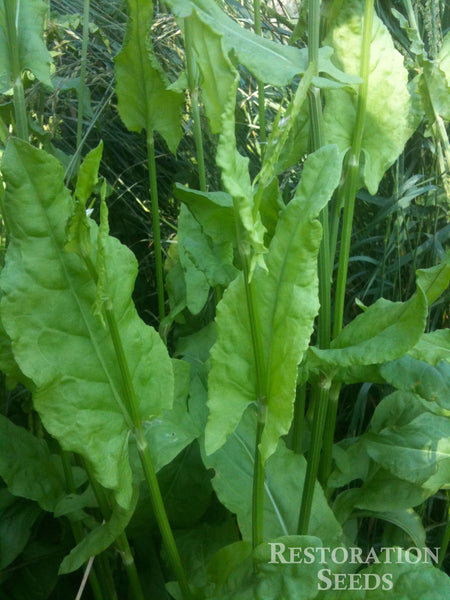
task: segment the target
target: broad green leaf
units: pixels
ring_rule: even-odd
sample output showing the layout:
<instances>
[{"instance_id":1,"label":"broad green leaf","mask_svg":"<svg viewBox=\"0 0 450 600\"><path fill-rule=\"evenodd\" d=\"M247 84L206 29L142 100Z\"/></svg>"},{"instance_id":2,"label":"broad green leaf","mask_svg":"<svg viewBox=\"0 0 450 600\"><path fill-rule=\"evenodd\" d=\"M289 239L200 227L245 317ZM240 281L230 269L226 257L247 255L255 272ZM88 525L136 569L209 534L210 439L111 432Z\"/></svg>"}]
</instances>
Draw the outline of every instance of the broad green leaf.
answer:
<instances>
[{"instance_id":1,"label":"broad green leaf","mask_svg":"<svg viewBox=\"0 0 450 600\"><path fill-rule=\"evenodd\" d=\"M316 218L338 184L340 173L340 160L335 146L328 146L309 156L304 168L302 179L292 200L281 215L267 255L267 273L261 269L255 271L253 279L257 311L265 357L267 412L266 422L261 445L262 456L265 461L275 450L280 436L288 432L292 418L298 366L308 346L314 320L319 308L317 270L317 257L321 236L321 227ZM249 318L246 303L244 278L240 276L230 285L217 309L218 340L211 353L211 372L209 378L209 418L206 430L206 450L209 454L220 448L238 423L246 407L257 399L256 372Z\"/></svg>"},{"instance_id":2,"label":"broad green leaf","mask_svg":"<svg viewBox=\"0 0 450 600\"><path fill-rule=\"evenodd\" d=\"M182 254L189 257L194 266L204 274L210 286L213 287L218 285L226 287L235 278L239 272L233 265L233 260L234 256L232 243L228 242L218 243L212 238L204 234L201 227L186 207L182 207L185 229L180 224L178 229L180 258L183 265ZM184 235L187 229L187 235L185 239Z\"/></svg>"},{"instance_id":3,"label":"broad green leaf","mask_svg":"<svg viewBox=\"0 0 450 600\"><path fill-rule=\"evenodd\" d=\"M399 426L395 423L376 434L368 433L363 436L365 449L372 459L399 478L435 491L443 486L448 486L450 481L450 422L448 418L433 414L429 412L425 412L414 418L407 424Z\"/></svg>"},{"instance_id":4,"label":"broad green leaf","mask_svg":"<svg viewBox=\"0 0 450 600\"><path fill-rule=\"evenodd\" d=\"M181 206L178 222L178 244L180 263L183 269L186 289L186 303L189 310L193 315L197 315L202 310L206 303L209 295L210 285L204 272L199 269L195 261L195 251L191 250L193 245L200 242L204 246L205 241L202 234L200 227L188 210L185 206Z\"/></svg>"},{"instance_id":5,"label":"broad green leaf","mask_svg":"<svg viewBox=\"0 0 450 600\"><path fill-rule=\"evenodd\" d=\"M429 405L421 400L419 396L411 391L406 390L398 390L382 399L376 408L370 423L370 431L373 433L378 433L391 426L399 427L409 424L411 420L429 411Z\"/></svg>"},{"instance_id":6,"label":"broad green leaf","mask_svg":"<svg viewBox=\"0 0 450 600\"><path fill-rule=\"evenodd\" d=\"M227 192L202 192L197 190L193 190L176 183L174 187L174 196L187 206L206 234L219 243L226 242L232 242L236 247L236 228L232 197Z\"/></svg>"},{"instance_id":7,"label":"broad green leaf","mask_svg":"<svg viewBox=\"0 0 450 600\"><path fill-rule=\"evenodd\" d=\"M424 361L434 366L442 360L450 361L450 329L442 329L432 332L423 334L419 341L414 347L409 350L408 354L414 359Z\"/></svg>"},{"instance_id":8,"label":"broad green leaf","mask_svg":"<svg viewBox=\"0 0 450 600\"><path fill-rule=\"evenodd\" d=\"M422 561L417 564L413 564L416 559L412 556L407 556L405 551L397 548L388 555L384 552L377 557L379 562L363 569L355 583L362 589L355 589L350 592L346 591L323 591L317 598L321 600L346 600L350 597L354 600L400 600L434 600L448 598L450 594L450 577L435 567L432 563L431 557L426 556L422 549ZM333 586L334 580L327 579ZM375 588L375 580L378 584ZM351 584L347 581L347 586Z\"/></svg>"},{"instance_id":9,"label":"broad green leaf","mask_svg":"<svg viewBox=\"0 0 450 600\"><path fill-rule=\"evenodd\" d=\"M333 341L329 350L325 350L314 347L309 350L308 361L309 366L319 368L349 367L357 365L374 365L399 358L418 343L424 331L428 310L427 299L418 279L417 291L407 302L392 302L381 298L350 322Z\"/></svg>"},{"instance_id":10,"label":"broad green leaf","mask_svg":"<svg viewBox=\"0 0 450 600\"><path fill-rule=\"evenodd\" d=\"M374 511L382 511L401 510L416 507L424 503L427 499L435 494L438 488L432 490L426 489L419 485L405 480L400 479L387 470L380 468L358 488L359 496L354 505L359 508Z\"/></svg>"},{"instance_id":11,"label":"broad green leaf","mask_svg":"<svg viewBox=\"0 0 450 600\"><path fill-rule=\"evenodd\" d=\"M252 489L254 462L254 451L256 423L256 416L253 408L248 408L238 427L232 434L222 448L210 456L203 456L206 467L214 469L215 473L212 484L220 501L232 512L236 514L243 540L251 540ZM264 538L269 539L279 536L296 533L299 506L306 469L306 462L303 456L297 455L288 450L281 440L276 451L267 461L266 470L264 508ZM328 505L320 485L316 484L309 531L311 535L320 536L325 546L342 545L341 530Z\"/></svg>"},{"instance_id":12,"label":"broad green leaf","mask_svg":"<svg viewBox=\"0 0 450 600\"><path fill-rule=\"evenodd\" d=\"M131 425L125 405L122 380L110 332L92 312L97 294L96 283L80 255L64 251L66 223L72 212L73 202L63 183L63 170L57 160L21 141L12 139L9 143L3 159L2 170L6 184L5 205L11 237L5 264L0 280L3 295L0 307L4 326L13 343L15 357L20 368L36 385L34 404L47 430L58 439L64 449L80 453L92 466L96 477L102 485L115 491L117 502L126 508L131 501L131 471L128 461L128 441ZM173 403L173 373L167 351L158 334L138 318L131 296L138 265L131 252L112 237L105 238L108 293L131 376L140 417L145 422L157 417ZM97 226L91 220L92 264L97 265Z\"/></svg>"},{"instance_id":13,"label":"broad green leaf","mask_svg":"<svg viewBox=\"0 0 450 600\"><path fill-rule=\"evenodd\" d=\"M353 488L340 495L336 501L337 513L346 521L355 508L377 512L399 511L420 505L449 480L447 450L449 436L448 429L448 418L430 413L427 403L411 392L397 391L382 400L376 409L371 421L370 433L365 434L352 443L346 440L335 446L333 455L336 462L336 469L330 477L329 485L333 487L341 487L359 479L363 481L361 488ZM420 434L415 434L416 428L420 430Z\"/></svg>"},{"instance_id":14,"label":"broad green leaf","mask_svg":"<svg viewBox=\"0 0 450 600\"><path fill-rule=\"evenodd\" d=\"M308 548L312 550L321 548L321 539L311 536L298 536L293 535L280 537L259 545L252 554L251 545L247 542L237 542L219 551L208 565L208 574L213 586L207 598L225 600L296 600L313 600L318 594L318 571L324 566L319 560L315 560L310 564L302 560L289 564L282 564L278 562L272 562L274 548L280 551L285 548L284 555L289 561L289 548L297 549L297 557L302 555L304 550ZM278 555L275 560L280 560Z\"/></svg>"},{"instance_id":15,"label":"broad green leaf","mask_svg":"<svg viewBox=\"0 0 450 600\"><path fill-rule=\"evenodd\" d=\"M441 361L435 366L430 365L422 361L416 360L410 356L405 356L395 361L387 363L381 366L381 372L386 381L397 388L402 390L414 392L429 402L434 402L446 409L450 411L450 363L446 361Z\"/></svg>"},{"instance_id":16,"label":"broad green leaf","mask_svg":"<svg viewBox=\"0 0 450 600\"><path fill-rule=\"evenodd\" d=\"M309 151L310 126L309 115L309 108L307 104L303 104L301 109L297 114L292 124L291 129L285 144L281 152L276 168L276 173L278 174L298 163Z\"/></svg>"},{"instance_id":17,"label":"broad green leaf","mask_svg":"<svg viewBox=\"0 0 450 600\"><path fill-rule=\"evenodd\" d=\"M169 519L173 527L179 529L188 529L197 524L210 505L213 492L211 484L211 475L203 465L198 443L194 442L183 450L173 461L165 466L158 474L158 478L165 507ZM146 510L148 506L147 501Z\"/></svg>"},{"instance_id":18,"label":"broad green leaf","mask_svg":"<svg viewBox=\"0 0 450 600\"><path fill-rule=\"evenodd\" d=\"M32 527L41 513L41 510L37 504L33 502L29 502L11 497L12 502L6 506L1 506L3 497L1 498L7 490L3 489L0 498L0 570L4 570L9 565L20 555L30 539Z\"/></svg>"},{"instance_id":19,"label":"broad green leaf","mask_svg":"<svg viewBox=\"0 0 450 600\"><path fill-rule=\"evenodd\" d=\"M188 530L182 530L175 533L177 546L183 559L184 565L188 574L190 584L199 587L205 586L207 582L207 567L208 563L215 553L222 548L239 540L239 532L234 518L230 514L228 517L216 523L202 522L197 526Z\"/></svg>"},{"instance_id":20,"label":"broad green leaf","mask_svg":"<svg viewBox=\"0 0 450 600\"><path fill-rule=\"evenodd\" d=\"M412 541L416 547L422 548L426 546L426 533L421 518L412 508L395 511L378 511L380 512L363 511L357 512L355 516L360 517L374 517L385 521L394 525L406 533Z\"/></svg>"},{"instance_id":21,"label":"broad green leaf","mask_svg":"<svg viewBox=\"0 0 450 600\"><path fill-rule=\"evenodd\" d=\"M20 73L28 70L42 83L51 88L52 84L50 76L50 69L52 62L51 56L43 41L44 25L48 12L48 2L44 0L0 0L0 93L4 93L14 86L15 70L13 64L13 58L10 54L7 33L7 26L5 12L5 3L14 3L16 10L17 36Z\"/></svg>"},{"instance_id":22,"label":"broad green leaf","mask_svg":"<svg viewBox=\"0 0 450 600\"><path fill-rule=\"evenodd\" d=\"M450 252L447 252L443 261L439 264L427 269L421 269L417 271L417 281L424 291L427 297L428 305L431 306L448 288L450 280Z\"/></svg>"},{"instance_id":23,"label":"broad green leaf","mask_svg":"<svg viewBox=\"0 0 450 600\"><path fill-rule=\"evenodd\" d=\"M307 50L274 42L264 37L259 36L240 25L227 16L216 3L209 0L166 0L176 17L186 18L195 13L202 22L209 25L215 32L223 36L223 42L227 52L233 51L239 63L245 66L258 80L278 86L286 86L294 76L305 72L308 65ZM331 60L332 50L328 48L319 48L319 72L327 73L332 77L343 83L355 83L360 79L338 70ZM321 78L316 78L315 82L321 86Z\"/></svg>"},{"instance_id":24,"label":"broad green leaf","mask_svg":"<svg viewBox=\"0 0 450 600\"><path fill-rule=\"evenodd\" d=\"M12 389L19 383L21 383L29 389L33 389L33 383L26 377L22 373L14 358L11 341L4 328L0 317L0 369L6 376L6 383L8 387Z\"/></svg>"},{"instance_id":25,"label":"broad green leaf","mask_svg":"<svg viewBox=\"0 0 450 600\"><path fill-rule=\"evenodd\" d=\"M243 230L243 240L238 242L244 246L243 251L250 256L250 278L253 274L256 264L265 269L265 264L262 256L266 251L264 244L264 236L265 230L258 211L255 215L253 193L249 172L249 159L239 153L236 146L235 127L235 111L236 93L240 78L236 76L234 85L230 90L223 115L222 130L219 140L216 156L216 162L221 170L223 184L226 190L232 197L235 214L239 215L240 224Z\"/></svg>"},{"instance_id":26,"label":"broad green leaf","mask_svg":"<svg viewBox=\"0 0 450 600\"><path fill-rule=\"evenodd\" d=\"M357 479L365 480L369 474L370 464L370 458L365 450L363 443L359 439L350 443L351 439L345 439L340 443L333 446L333 458L335 462L335 469L331 474L328 481L328 486L335 488L342 487Z\"/></svg>"},{"instance_id":27,"label":"broad green leaf","mask_svg":"<svg viewBox=\"0 0 450 600\"><path fill-rule=\"evenodd\" d=\"M185 271L187 305L192 314L198 314L206 302L211 288L217 285L227 286L237 275L238 271L233 265L233 247L230 242L216 243L204 234L200 225L185 205L181 205L178 223L178 246L181 265Z\"/></svg>"},{"instance_id":28,"label":"broad green leaf","mask_svg":"<svg viewBox=\"0 0 450 600\"><path fill-rule=\"evenodd\" d=\"M450 121L450 108L448 99L450 92L450 85L446 75L440 67L439 62L424 59L422 72L418 82L418 90L420 94L422 105L430 123L434 123L438 115L446 121Z\"/></svg>"},{"instance_id":29,"label":"broad green leaf","mask_svg":"<svg viewBox=\"0 0 450 600\"><path fill-rule=\"evenodd\" d=\"M59 574L66 574L74 571L80 568L91 556L95 556L106 550L118 537L125 529L129 522L133 514L136 504L137 496L127 510L122 508L116 503L109 521L105 522L87 534L85 538L65 557L61 564Z\"/></svg>"},{"instance_id":30,"label":"broad green leaf","mask_svg":"<svg viewBox=\"0 0 450 600\"><path fill-rule=\"evenodd\" d=\"M191 36L191 43L196 55L196 61L201 73L202 100L204 104L206 114L209 120L211 132L217 134L221 132L221 119L230 90L233 86L236 74L236 70L232 64L224 45L223 36L217 33L208 23L201 20L196 11L192 10L190 18Z\"/></svg>"},{"instance_id":31,"label":"broad green leaf","mask_svg":"<svg viewBox=\"0 0 450 600\"><path fill-rule=\"evenodd\" d=\"M285 206L280 190L278 178L274 176L267 186L264 189L261 198L261 202L259 210L261 216L261 220L266 230L265 237L265 243L267 247L270 243L275 233L276 227L279 219L280 213L284 210Z\"/></svg>"},{"instance_id":32,"label":"broad green leaf","mask_svg":"<svg viewBox=\"0 0 450 600\"><path fill-rule=\"evenodd\" d=\"M19 560L11 571L7 570L3 571L0 586L0 597L10 600L42 600L50 597L58 582L58 570L61 559L61 546L62 540L49 535L48 527L41 526L36 535L26 546ZM63 543L68 541L66 536Z\"/></svg>"},{"instance_id":33,"label":"broad green leaf","mask_svg":"<svg viewBox=\"0 0 450 600\"><path fill-rule=\"evenodd\" d=\"M165 140L171 152L175 154L177 147L182 135L180 121L180 109L184 99L183 93L168 89L169 83L154 53L150 33L153 14L153 3L146 0L128 0L128 24L123 48L115 60L116 91L118 98L118 109L121 119L129 130L139 133L145 128L148 137L154 131L158 131Z\"/></svg>"},{"instance_id":34,"label":"broad green leaf","mask_svg":"<svg viewBox=\"0 0 450 600\"><path fill-rule=\"evenodd\" d=\"M64 474L62 469L61 460L55 455L51 455L47 443L43 440L34 436L24 428L16 426L8 419L0 414L0 474L7 485L10 492L14 495L36 501L44 510L52 511L65 492Z\"/></svg>"},{"instance_id":35,"label":"broad green leaf","mask_svg":"<svg viewBox=\"0 0 450 600\"><path fill-rule=\"evenodd\" d=\"M447 32L443 40L442 46L438 58L438 62L440 70L445 74L448 86L450 86L450 32Z\"/></svg>"},{"instance_id":36,"label":"broad green leaf","mask_svg":"<svg viewBox=\"0 0 450 600\"><path fill-rule=\"evenodd\" d=\"M379 18L374 14L370 55L370 70L366 117L362 142L362 149L364 157L361 175L363 181L371 194L376 194L380 180L385 172L403 150L405 144L418 125L418 121L414 115L408 87L408 73L403 64L403 57L395 48L388 30ZM335 0L335 5L340 7L331 23L332 27L326 42L335 49L334 59L339 67L347 73L357 75L360 71L360 59L362 43L362 22L363 4L358 0ZM327 143L337 143L341 151L347 151L351 147L356 118L357 94L342 89L325 91L325 106L324 117Z\"/></svg>"},{"instance_id":37,"label":"broad green leaf","mask_svg":"<svg viewBox=\"0 0 450 600\"><path fill-rule=\"evenodd\" d=\"M209 358L210 350L216 340L216 326L214 320L207 325L198 331L188 336L179 338L176 347L176 356L180 356L191 365L191 375L189 405L189 411L199 431L205 431L208 413L207 404L207 381L209 369Z\"/></svg>"}]
</instances>

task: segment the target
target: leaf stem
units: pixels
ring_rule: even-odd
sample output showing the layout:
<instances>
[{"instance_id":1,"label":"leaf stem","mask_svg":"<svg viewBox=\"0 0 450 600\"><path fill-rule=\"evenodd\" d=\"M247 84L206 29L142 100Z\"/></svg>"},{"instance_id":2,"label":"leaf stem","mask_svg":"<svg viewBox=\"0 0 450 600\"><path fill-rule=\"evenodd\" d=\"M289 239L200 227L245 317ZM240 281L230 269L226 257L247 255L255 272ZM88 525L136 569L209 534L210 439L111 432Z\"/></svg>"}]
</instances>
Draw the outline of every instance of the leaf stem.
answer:
<instances>
[{"instance_id":1,"label":"leaf stem","mask_svg":"<svg viewBox=\"0 0 450 600\"><path fill-rule=\"evenodd\" d=\"M184 21L185 25L185 49L187 73L192 109L194 129L194 133L197 156L199 182L201 191L206 191L206 177L203 142L198 97L199 99L199 91L195 76L196 70L195 59L192 46L192 25L190 19L186 18Z\"/></svg>"},{"instance_id":2,"label":"leaf stem","mask_svg":"<svg viewBox=\"0 0 450 600\"><path fill-rule=\"evenodd\" d=\"M84 111L86 92L87 53L89 38L89 24L90 0L84 0L83 13L83 29L82 38L81 59L80 78L78 92L78 102L77 125L77 134L76 143L77 149L81 146L83 133L83 125ZM77 164L79 164L80 158L80 153L77 160Z\"/></svg>"},{"instance_id":3,"label":"leaf stem","mask_svg":"<svg viewBox=\"0 0 450 600\"><path fill-rule=\"evenodd\" d=\"M153 234L155 254L156 275L157 281L158 309L160 323L164 319L165 315L164 286L162 256L161 241L160 222L158 192L154 140L153 132L149 131L147 135L147 148L149 175L150 191L151 197Z\"/></svg>"},{"instance_id":4,"label":"leaf stem","mask_svg":"<svg viewBox=\"0 0 450 600\"><path fill-rule=\"evenodd\" d=\"M264 156L267 140L265 104L265 97L264 82L258 79L257 83L258 91L258 108L260 131L261 158L265 157ZM256 34L262 37L261 14L261 4L260 0L253 0L254 18L254 25Z\"/></svg>"},{"instance_id":5,"label":"leaf stem","mask_svg":"<svg viewBox=\"0 0 450 600\"><path fill-rule=\"evenodd\" d=\"M28 142L29 137L25 98L20 63L19 51L18 30L20 3L15 0L8 0L3 3L5 12L6 30L7 44L13 83L13 99L15 115L15 127L17 136L23 140Z\"/></svg>"}]
</instances>

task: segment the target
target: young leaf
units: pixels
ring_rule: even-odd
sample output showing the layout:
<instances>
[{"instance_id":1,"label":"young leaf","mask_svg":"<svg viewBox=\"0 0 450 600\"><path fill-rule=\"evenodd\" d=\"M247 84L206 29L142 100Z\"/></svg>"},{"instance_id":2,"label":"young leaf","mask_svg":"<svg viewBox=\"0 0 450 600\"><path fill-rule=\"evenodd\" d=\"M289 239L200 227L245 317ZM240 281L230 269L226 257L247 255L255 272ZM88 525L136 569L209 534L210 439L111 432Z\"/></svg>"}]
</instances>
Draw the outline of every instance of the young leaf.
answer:
<instances>
[{"instance_id":1,"label":"young leaf","mask_svg":"<svg viewBox=\"0 0 450 600\"><path fill-rule=\"evenodd\" d=\"M261 446L264 461L274 452L280 436L288 432L292 417L298 366L307 347L318 308L317 256L321 237L321 227L316 218L338 184L340 173L340 160L336 146L328 146L311 155L305 164L302 179L291 202L282 213L269 249L266 262L268 273L260 269L254 272L254 287L263 345L266 353L267 395L268 413ZM244 308L246 304L243 277L239 277L227 289L217 311L218 340L211 353L211 372L209 378L209 406L210 414L206 431L206 450L209 454L220 448L239 421L246 407L256 399L255 367L248 313Z\"/></svg>"},{"instance_id":2,"label":"young leaf","mask_svg":"<svg viewBox=\"0 0 450 600\"><path fill-rule=\"evenodd\" d=\"M362 169L362 179L371 194L376 194L380 180L387 169L396 159L403 149L405 144L418 125L418 120L412 110L412 104L408 88L408 73L403 64L403 57L394 47L390 34L380 19L374 14L370 58L370 69L366 119L363 133L362 148L364 155L364 165ZM349 0L343 3L339 0L335 0L336 14L332 21L332 28L326 42L335 48L334 57L337 63L345 72L355 75L359 74L360 64L362 29L362 5L360 0ZM347 151L351 146L356 119L357 94L352 91L338 89L325 92L325 106L324 117L327 143L337 143L341 151Z\"/></svg>"},{"instance_id":3,"label":"young leaf","mask_svg":"<svg viewBox=\"0 0 450 600\"><path fill-rule=\"evenodd\" d=\"M180 109L184 99L184 94L169 88L169 83L153 51L150 32L153 15L153 5L151 1L143 0L128 0L128 24L123 48L115 60L116 91L118 98L118 109L120 116L128 130L140 133L144 128L149 136L154 131L158 131L165 140L171 152L175 154L177 147L182 135L180 123Z\"/></svg>"},{"instance_id":4,"label":"young leaf","mask_svg":"<svg viewBox=\"0 0 450 600\"><path fill-rule=\"evenodd\" d=\"M50 68L52 63L51 55L47 49L43 40L44 25L48 10L48 2L44 0L0 0L0 94L8 91L13 86L16 75L8 40L5 7L6 2L13 3L16 9L17 37L20 73L28 70L42 83L51 88Z\"/></svg>"},{"instance_id":5,"label":"young leaf","mask_svg":"<svg viewBox=\"0 0 450 600\"><path fill-rule=\"evenodd\" d=\"M69 221L67 227L67 240L65 245L65 249L70 252L75 252L85 256L89 255L91 249L90 228L89 221L86 210L86 205L92 194L94 187L98 181L98 173L103 151L103 142L101 141L97 147L89 152L81 165L79 169L74 195L77 200L74 209L73 215Z\"/></svg>"},{"instance_id":6,"label":"young leaf","mask_svg":"<svg viewBox=\"0 0 450 600\"><path fill-rule=\"evenodd\" d=\"M99 482L115 492L118 503L125 508L131 503L131 471L128 461L128 440L132 426L125 404L122 379L111 335L92 311L97 295L96 280L79 255L64 251L66 223L72 212L73 202L63 183L63 170L57 159L18 140L11 138L3 158L2 169L6 185L4 202L10 233L10 240L5 265L0 278L2 292L1 311L3 324L12 341L17 362L22 371L37 385L34 402L47 430L60 441L63 448L80 453L90 463ZM172 405L173 393L173 372L166 348L157 333L141 321L136 312L131 297L137 270L136 260L130 251L112 237L104 237L105 261L108 277L108 293L133 382L140 417L144 422L155 418ZM91 220L92 264L96 264L98 227Z\"/></svg>"},{"instance_id":7,"label":"young leaf","mask_svg":"<svg viewBox=\"0 0 450 600\"><path fill-rule=\"evenodd\" d=\"M100 142L97 147L89 152L80 166L77 179L74 196L85 209L88 200L89 200L98 181L98 174L102 157L103 147L103 141Z\"/></svg>"}]
</instances>

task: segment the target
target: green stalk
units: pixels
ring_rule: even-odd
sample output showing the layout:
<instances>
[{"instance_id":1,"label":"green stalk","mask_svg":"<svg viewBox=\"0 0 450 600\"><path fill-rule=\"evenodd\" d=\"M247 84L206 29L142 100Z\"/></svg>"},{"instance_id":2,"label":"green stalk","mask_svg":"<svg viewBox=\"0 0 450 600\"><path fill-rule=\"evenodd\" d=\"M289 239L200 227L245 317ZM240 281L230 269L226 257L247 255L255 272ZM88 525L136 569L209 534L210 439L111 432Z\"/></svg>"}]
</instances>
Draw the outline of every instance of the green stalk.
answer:
<instances>
[{"instance_id":1,"label":"green stalk","mask_svg":"<svg viewBox=\"0 0 450 600\"><path fill-rule=\"evenodd\" d=\"M265 475L264 464L261 459L259 448L265 424L267 405L264 358L260 326L254 292L253 282L249 281L249 270L248 257L240 255L243 260L243 272L245 285L247 308L249 317L255 363L257 390L256 404L257 408L257 426L255 446L252 503L252 544L255 549L263 540L264 483Z\"/></svg>"},{"instance_id":2,"label":"green stalk","mask_svg":"<svg viewBox=\"0 0 450 600\"><path fill-rule=\"evenodd\" d=\"M158 191L156 169L155 150L154 145L154 136L152 131L148 131L147 138L147 148L149 175L150 189L152 209L153 235L154 239L155 257L157 285L158 305L159 318L160 322L165 318L164 284L161 242Z\"/></svg>"},{"instance_id":3,"label":"green stalk","mask_svg":"<svg viewBox=\"0 0 450 600\"><path fill-rule=\"evenodd\" d=\"M340 249L332 337L335 338L341 331L343 324L345 297L353 220L356 194L358 190L358 176L364 126L366 116L370 63L370 51L374 6L374 0L366 0L364 13L362 47L360 70L360 75L363 81L359 92L355 128L344 183L341 189L342 196L338 198L338 206L343 206L343 220ZM329 406L327 420L327 425L324 438L324 449L321 470L321 481L325 485L331 469L332 451L340 387L337 383L332 389L332 401Z\"/></svg>"},{"instance_id":4,"label":"green stalk","mask_svg":"<svg viewBox=\"0 0 450 600\"><path fill-rule=\"evenodd\" d=\"M203 140L202 135L200 115L198 97L199 99L199 91L195 75L195 60L192 45L192 28L190 18L184 19L185 27L185 47L186 61L188 80L192 109L194 129L194 134L196 147L199 181L201 191L206 191L206 174L204 156Z\"/></svg>"},{"instance_id":5,"label":"green stalk","mask_svg":"<svg viewBox=\"0 0 450 600\"><path fill-rule=\"evenodd\" d=\"M189 600L193 599L176 545L164 505L154 466L143 430L142 422L139 414L130 372L112 306L108 303L105 307L106 319L113 343L123 382L126 401L129 412L135 428L134 434L136 438L139 455L150 494L151 501L154 512L171 565L180 586L184 599Z\"/></svg>"},{"instance_id":6,"label":"green stalk","mask_svg":"<svg viewBox=\"0 0 450 600\"><path fill-rule=\"evenodd\" d=\"M314 413L313 426L311 434L312 444L308 457L307 469L305 477L305 481L303 490L301 507L298 524L298 535L307 535L308 533L315 486L319 465L321 450L322 435L327 414L327 408L329 389L329 383L327 380L322 386L313 388L313 393L318 394L314 401Z\"/></svg>"},{"instance_id":7,"label":"green stalk","mask_svg":"<svg viewBox=\"0 0 450 600\"><path fill-rule=\"evenodd\" d=\"M24 141L28 141L29 137L25 98L20 64L18 40L18 22L17 18L20 5L16 0L6 0L4 4L6 27L6 32L8 51L12 75L13 85L13 97L15 116L15 123L16 135Z\"/></svg>"},{"instance_id":8,"label":"green stalk","mask_svg":"<svg viewBox=\"0 0 450 600\"><path fill-rule=\"evenodd\" d=\"M346 182L342 189L344 196L343 222L338 272L336 299L333 328L333 338L337 336L341 330L343 324L344 306L351 238L355 201L357 191L359 166L364 126L366 116L370 61L370 51L374 0L366 0L365 5L360 75L363 80L359 94L355 127L346 176Z\"/></svg>"},{"instance_id":9,"label":"green stalk","mask_svg":"<svg viewBox=\"0 0 450 600\"><path fill-rule=\"evenodd\" d=\"M304 427L305 417L306 395L306 384L302 384L297 386L295 403L294 408L293 434L292 445L292 450L297 454L302 454L303 444Z\"/></svg>"},{"instance_id":10,"label":"green stalk","mask_svg":"<svg viewBox=\"0 0 450 600\"><path fill-rule=\"evenodd\" d=\"M89 38L89 24L90 0L84 0L83 13L83 29L82 38L81 61L80 78L78 92L78 103L77 126L77 136L76 143L77 149L81 146L83 131L83 124L86 89L87 54ZM77 163L79 164L80 158L79 154Z\"/></svg>"},{"instance_id":11,"label":"green stalk","mask_svg":"<svg viewBox=\"0 0 450 600\"><path fill-rule=\"evenodd\" d=\"M243 273L246 297L246 301L249 318L252 341L253 352L255 360L256 382L257 388L256 393L257 425L255 445L254 465L252 499L252 544L255 549L263 540L263 520L265 468L260 453L259 446L265 425L267 405L265 361L259 320L253 282L249 280L249 256L242 250L244 246L242 238L237 207L235 205L236 227L236 233L239 251L243 267Z\"/></svg>"},{"instance_id":12,"label":"green stalk","mask_svg":"<svg viewBox=\"0 0 450 600\"><path fill-rule=\"evenodd\" d=\"M308 534L315 485L317 478L328 403L329 381L324 386L313 385L312 396L314 410L311 443L308 459L298 524L298 534ZM320 307L318 321L318 343L320 348L328 348L330 343L331 329L331 279L332 273L330 255L330 238L328 205L321 212L321 221L323 232L319 256L319 293ZM308 32L308 63L314 66L316 76L318 73L318 63L320 28L320 0L310 0L309 5ZM311 137L312 147L314 151L320 148L324 141L322 108L320 90L312 85L308 93L311 127ZM301 448L301 440L296 442Z\"/></svg>"},{"instance_id":13,"label":"green stalk","mask_svg":"<svg viewBox=\"0 0 450 600\"><path fill-rule=\"evenodd\" d=\"M258 79L257 83L258 91L258 107L260 131L261 156L263 159L267 141L265 106L265 96L264 83ZM256 34L262 37L261 16L261 11L260 0L253 0L254 18L254 25Z\"/></svg>"}]
</instances>

